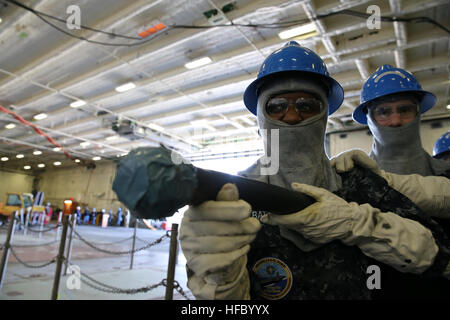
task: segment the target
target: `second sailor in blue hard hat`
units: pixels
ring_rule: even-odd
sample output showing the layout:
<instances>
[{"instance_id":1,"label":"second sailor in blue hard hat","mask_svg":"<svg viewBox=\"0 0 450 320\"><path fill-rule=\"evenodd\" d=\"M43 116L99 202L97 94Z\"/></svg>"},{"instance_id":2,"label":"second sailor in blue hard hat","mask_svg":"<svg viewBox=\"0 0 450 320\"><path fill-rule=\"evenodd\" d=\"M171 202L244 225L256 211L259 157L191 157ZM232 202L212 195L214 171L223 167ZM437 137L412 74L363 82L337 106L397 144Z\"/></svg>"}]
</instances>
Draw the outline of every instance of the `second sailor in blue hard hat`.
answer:
<instances>
[{"instance_id":1,"label":"second sailor in blue hard hat","mask_svg":"<svg viewBox=\"0 0 450 320\"><path fill-rule=\"evenodd\" d=\"M433 149L433 157L439 159L449 162L450 162L450 130L449 130L438 139L435 143Z\"/></svg>"},{"instance_id":2,"label":"second sailor in blue hard hat","mask_svg":"<svg viewBox=\"0 0 450 320\"><path fill-rule=\"evenodd\" d=\"M417 79L406 70L388 65L383 65L376 70L367 80L364 84L361 93L361 104L354 110L353 115L354 120L362 124L367 124L373 136L373 144L370 156L375 160L383 170L399 174L419 174L423 176L444 175L450 176L450 164L433 158L423 149L420 134L421 114L427 111L436 104L436 96L430 92L423 90Z\"/></svg>"}]
</instances>

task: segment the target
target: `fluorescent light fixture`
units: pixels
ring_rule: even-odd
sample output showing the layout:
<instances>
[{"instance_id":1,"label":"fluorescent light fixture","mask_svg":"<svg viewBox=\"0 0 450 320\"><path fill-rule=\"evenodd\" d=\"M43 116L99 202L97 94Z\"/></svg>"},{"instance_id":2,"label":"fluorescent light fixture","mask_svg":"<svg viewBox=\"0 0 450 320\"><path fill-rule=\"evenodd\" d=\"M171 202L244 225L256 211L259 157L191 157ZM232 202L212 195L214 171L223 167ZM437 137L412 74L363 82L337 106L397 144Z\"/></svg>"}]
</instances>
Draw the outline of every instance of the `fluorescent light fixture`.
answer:
<instances>
[{"instance_id":1,"label":"fluorescent light fixture","mask_svg":"<svg viewBox=\"0 0 450 320\"><path fill-rule=\"evenodd\" d=\"M53 163L55 166L58 166L62 164L60 161L57 161Z\"/></svg>"},{"instance_id":2,"label":"fluorescent light fixture","mask_svg":"<svg viewBox=\"0 0 450 320\"><path fill-rule=\"evenodd\" d=\"M27 170L31 169L31 166L26 165L25 167L24 165L24 169Z\"/></svg>"},{"instance_id":3,"label":"fluorescent light fixture","mask_svg":"<svg viewBox=\"0 0 450 320\"><path fill-rule=\"evenodd\" d=\"M17 126L13 123L9 123L11 124L8 124L4 127L7 129L12 129L16 127Z\"/></svg>"},{"instance_id":4,"label":"fluorescent light fixture","mask_svg":"<svg viewBox=\"0 0 450 320\"><path fill-rule=\"evenodd\" d=\"M56 148L53 148L53 151L57 152L61 150L62 149L58 147L54 147Z\"/></svg>"},{"instance_id":5,"label":"fluorescent light fixture","mask_svg":"<svg viewBox=\"0 0 450 320\"><path fill-rule=\"evenodd\" d=\"M101 160L101 157L97 156L92 158L95 162L96 161Z\"/></svg>"},{"instance_id":6,"label":"fluorescent light fixture","mask_svg":"<svg viewBox=\"0 0 450 320\"><path fill-rule=\"evenodd\" d=\"M450 110L450 104L448 104L446 108Z\"/></svg>"},{"instance_id":7,"label":"fluorescent light fixture","mask_svg":"<svg viewBox=\"0 0 450 320\"><path fill-rule=\"evenodd\" d=\"M288 39L297 36L305 35L312 32L316 31L316 27L315 27L314 23L309 23L298 27L292 28L281 32L277 35L282 39Z\"/></svg>"},{"instance_id":8,"label":"fluorescent light fixture","mask_svg":"<svg viewBox=\"0 0 450 320\"><path fill-rule=\"evenodd\" d=\"M151 123L147 125L149 128L157 131L162 131L166 130L161 126L153 123Z\"/></svg>"},{"instance_id":9,"label":"fluorescent light fixture","mask_svg":"<svg viewBox=\"0 0 450 320\"><path fill-rule=\"evenodd\" d=\"M64 204L72 204L72 201L70 200L64 200Z\"/></svg>"},{"instance_id":10,"label":"fluorescent light fixture","mask_svg":"<svg viewBox=\"0 0 450 320\"><path fill-rule=\"evenodd\" d=\"M39 164L38 165L39 168L44 168L45 166L45 164L41 164L43 163Z\"/></svg>"},{"instance_id":11,"label":"fluorescent light fixture","mask_svg":"<svg viewBox=\"0 0 450 320\"><path fill-rule=\"evenodd\" d=\"M19 154L15 156L20 159L25 157L24 156L23 154Z\"/></svg>"},{"instance_id":12,"label":"fluorescent light fixture","mask_svg":"<svg viewBox=\"0 0 450 320\"><path fill-rule=\"evenodd\" d=\"M79 144L81 145L79 146L86 147L90 145L90 143L91 142L85 141Z\"/></svg>"},{"instance_id":13,"label":"fluorescent light fixture","mask_svg":"<svg viewBox=\"0 0 450 320\"><path fill-rule=\"evenodd\" d=\"M118 136L116 135L112 135L114 136L110 136L105 139L108 141L110 141L118 139Z\"/></svg>"},{"instance_id":14,"label":"fluorescent light fixture","mask_svg":"<svg viewBox=\"0 0 450 320\"><path fill-rule=\"evenodd\" d=\"M116 91L121 93L132 89L136 87L136 85L132 82L128 82L130 83L127 83L123 85L119 86L115 88Z\"/></svg>"},{"instance_id":15,"label":"fluorescent light fixture","mask_svg":"<svg viewBox=\"0 0 450 320\"><path fill-rule=\"evenodd\" d=\"M74 160L76 163L80 163L80 159L76 159Z\"/></svg>"},{"instance_id":16,"label":"fluorescent light fixture","mask_svg":"<svg viewBox=\"0 0 450 320\"><path fill-rule=\"evenodd\" d=\"M75 108L76 108L86 105L86 102L83 100L78 100L76 101L71 103L70 106L70 107Z\"/></svg>"},{"instance_id":17,"label":"fluorescent light fixture","mask_svg":"<svg viewBox=\"0 0 450 320\"><path fill-rule=\"evenodd\" d=\"M46 118L47 118L47 114L43 113L36 115L34 117L35 120L42 120Z\"/></svg>"},{"instance_id":18,"label":"fluorescent light fixture","mask_svg":"<svg viewBox=\"0 0 450 320\"><path fill-rule=\"evenodd\" d=\"M185 64L185 67L188 69L193 69L198 67L203 66L212 62L212 60L208 57L204 57L192 61Z\"/></svg>"},{"instance_id":19,"label":"fluorescent light fixture","mask_svg":"<svg viewBox=\"0 0 450 320\"><path fill-rule=\"evenodd\" d=\"M38 150L37 150L32 153L35 155L41 155L42 153L42 151Z\"/></svg>"},{"instance_id":20,"label":"fluorescent light fixture","mask_svg":"<svg viewBox=\"0 0 450 320\"><path fill-rule=\"evenodd\" d=\"M0 160L3 161L7 161L10 159L7 157L2 157Z\"/></svg>"}]
</instances>

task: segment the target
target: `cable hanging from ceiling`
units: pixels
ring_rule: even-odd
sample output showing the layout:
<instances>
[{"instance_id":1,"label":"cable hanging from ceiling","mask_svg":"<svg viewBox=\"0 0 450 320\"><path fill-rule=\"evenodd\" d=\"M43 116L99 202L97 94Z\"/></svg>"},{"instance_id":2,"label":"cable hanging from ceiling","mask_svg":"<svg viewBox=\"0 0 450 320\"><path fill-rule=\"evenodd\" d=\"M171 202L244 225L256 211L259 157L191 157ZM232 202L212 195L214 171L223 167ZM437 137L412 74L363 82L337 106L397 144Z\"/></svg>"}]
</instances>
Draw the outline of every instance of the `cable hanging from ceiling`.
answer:
<instances>
[{"instance_id":1,"label":"cable hanging from ceiling","mask_svg":"<svg viewBox=\"0 0 450 320\"><path fill-rule=\"evenodd\" d=\"M21 123L22 123L30 127L38 134L42 136L52 144L61 150L67 158L75 162L76 158L72 156L57 142L47 134L40 129L39 127L32 123L26 120L16 113L0 105L0 112L2 112L8 114L12 116ZM80 160L80 165L83 165L91 168L93 163L85 160Z\"/></svg>"},{"instance_id":2,"label":"cable hanging from ceiling","mask_svg":"<svg viewBox=\"0 0 450 320\"><path fill-rule=\"evenodd\" d=\"M73 34L59 27L45 18L52 19L66 24L66 20L31 8L15 0L0 0L4 3L10 3L20 7L30 12L55 29L67 35L80 40L99 45L123 47L129 47L141 45L153 40L162 34L174 29L206 29L226 27L244 27L258 29L264 29L273 28L277 29L290 27L324 19L328 17L339 15L349 15L363 19L367 19L373 15L370 14L346 9L316 16L311 19L307 18L268 24L240 24L232 22L228 24L207 25L203 26L185 25L171 25L145 40L141 37L134 37L101 30L81 25L80 28L95 32L100 33L116 38L122 38L132 40L138 40L137 42L129 43L114 43L91 40L84 37ZM413 23L429 23L450 34L450 30L436 21L428 17L413 17L409 18L380 16L380 21L392 23L396 22Z\"/></svg>"}]
</instances>

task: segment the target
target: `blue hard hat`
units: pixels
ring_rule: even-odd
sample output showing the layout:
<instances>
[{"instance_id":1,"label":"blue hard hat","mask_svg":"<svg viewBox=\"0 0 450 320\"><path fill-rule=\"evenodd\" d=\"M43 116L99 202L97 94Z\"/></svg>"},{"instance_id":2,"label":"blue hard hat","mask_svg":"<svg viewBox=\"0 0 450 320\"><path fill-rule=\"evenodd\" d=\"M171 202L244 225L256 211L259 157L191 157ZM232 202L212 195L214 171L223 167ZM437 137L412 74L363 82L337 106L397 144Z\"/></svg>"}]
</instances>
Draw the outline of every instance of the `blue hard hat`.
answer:
<instances>
[{"instance_id":1,"label":"blue hard hat","mask_svg":"<svg viewBox=\"0 0 450 320\"><path fill-rule=\"evenodd\" d=\"M365 82L362 89L360 99L360 105L353 111L353 119L362 124L367 124L367 116L364 110L367 105L374 100L382 97L397 93L416 93L422 96L421 103L421 114L433 107L436 102L436 98L434 94L423 90L420 84L412 74L403 69L394 67L390 65L383 65L376 70Z\"/></svg>"},{"instance_id":2,"label":"blue hard hat","mask_svg":"<svg viewBox=\"0 0 450 320\"><path fill-rule=\"evenodd\" d=\"M438 139L435 144L433 148L433 157L437 157L441 154L445 152L450 151L450 131L448 131Z\"/></svg>"},{"instance_id":3,"label":"blue hard hat","mask_svg":"<svg viewBox=\"0 0 450 320\"><path fill-rule=\"evenodd\" d=\"M327 94L329 108L328 113L329 115L336 111L340 106L344 98L344 91L337 81L330 77L325 64L321 58L310 49L302 47L295 41L289 41L286 45L269 55L265 60L260 68L257 78L247 87L244 93L244 101L245 105L249 111L256 115L258 94L258 90L262 83L269 79L277 80L274 76L286 72L299 72L313 74L317 75L319 79L323 81L329 89L328 96Z\"/></svg>"}]
</instances>

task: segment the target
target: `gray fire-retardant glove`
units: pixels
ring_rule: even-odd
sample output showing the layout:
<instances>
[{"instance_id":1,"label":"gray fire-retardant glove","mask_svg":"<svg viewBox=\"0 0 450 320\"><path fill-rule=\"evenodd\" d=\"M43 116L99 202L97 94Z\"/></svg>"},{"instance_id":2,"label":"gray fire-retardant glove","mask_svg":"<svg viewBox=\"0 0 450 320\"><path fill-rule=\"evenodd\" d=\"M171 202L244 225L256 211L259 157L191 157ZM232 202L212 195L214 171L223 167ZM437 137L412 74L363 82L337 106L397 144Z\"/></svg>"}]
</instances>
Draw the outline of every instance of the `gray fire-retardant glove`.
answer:
<instances>
[{"instance_id":1,"label":"gray fire-retardant glove","mask_svg":"<svg viewBox=\"0 0 450 320\"><path fill-rule=\"evenodd\" d=\"M248 273L246 268L247 260L247 253L250 249L250 244L255 238L258 231L261 227L260 222L255 218L250 217L251 207L247 202L240 200L237 188L234 184L225 184L217 195L217 201L207 201L197 206L191 206L184 215L181 225L179 238L182 249L187 261L188 286L196 298L201 299L250 299L250 285Z\"/></svg>"}]
</instances>

